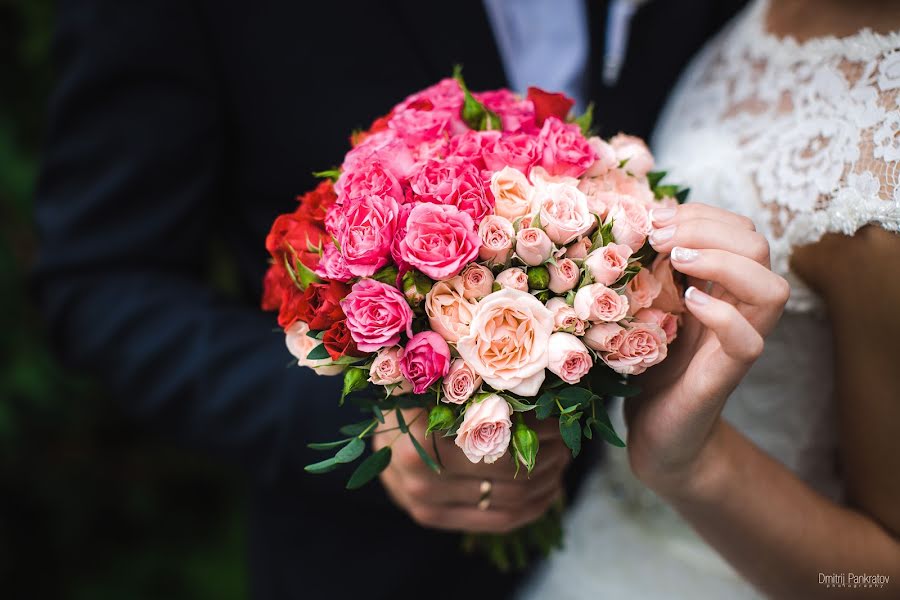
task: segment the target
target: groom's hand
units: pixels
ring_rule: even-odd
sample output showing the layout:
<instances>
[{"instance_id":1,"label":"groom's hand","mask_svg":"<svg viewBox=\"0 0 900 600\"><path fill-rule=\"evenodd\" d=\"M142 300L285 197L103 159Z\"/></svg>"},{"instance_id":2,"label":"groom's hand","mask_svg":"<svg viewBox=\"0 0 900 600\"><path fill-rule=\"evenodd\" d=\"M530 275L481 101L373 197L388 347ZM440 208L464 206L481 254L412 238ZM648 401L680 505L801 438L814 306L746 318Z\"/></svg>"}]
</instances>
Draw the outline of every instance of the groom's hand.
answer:
<instances>
[{"instance_id":1,"label":"groom's hand","mask_svg":"<svg viewBox=\"0 0 900 600\"><path fill-rule=\"evenodd\" d=\"M389 467L380 476L393 500L419 524L425 527L472 532L505 533L521 527L539 518L562 493L564 471L571 459L571 454L561 440L556 420L549 419L529 424L537 431L540 441L537 465L530 476L522 466L516 478L516 467L509 452L493 464L471 463L454 443L453 438L436 433L438 451L444 467L438 475L422 461L410 439L394 430L374 435L373 446L376 450L388 444L392 445L393 457ZM418 416L419 409L403 411L411 431L433 457L432 441L425 439L425 415ZM383 429L397 426L392 412Z\"/></svg>"}]
</instances>

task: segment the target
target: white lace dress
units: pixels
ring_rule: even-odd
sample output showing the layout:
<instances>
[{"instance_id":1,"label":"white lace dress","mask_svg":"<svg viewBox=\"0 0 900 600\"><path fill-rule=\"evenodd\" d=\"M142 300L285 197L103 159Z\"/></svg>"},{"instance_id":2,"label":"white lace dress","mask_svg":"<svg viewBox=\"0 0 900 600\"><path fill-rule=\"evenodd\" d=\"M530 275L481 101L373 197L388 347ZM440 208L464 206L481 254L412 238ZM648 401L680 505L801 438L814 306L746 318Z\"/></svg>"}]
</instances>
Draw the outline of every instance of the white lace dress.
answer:
<instances>
[{"instance_id":1,"label":"white lace dress","mask_svg":"<svg viewBox=\"0 0 900 600\"><path fill-rule=\"evenodd\" d=\"M817 241L826 231L850 234L869 222L900 231L900 32L882 36L866 30L847 38L820 38L801 43L772 36L765 30L766 0L751 4L695 58L671 96L653 141L658 166L669 169L671 179L692 187L691 197L751 217L771 243L773 269L791 281L792 293L785 315L767 341L765 352L730 398L723 414L733 425L820 492L840 502L843 490L836 462L836 441L830 329L821 315L821 301L791 273L788 262L793 247ZM624 452L610 447L607 460L589 479L567 517L567 546L538 571L523 595L529 599L676 598L752 598L758 595L671 510L631 477ZM754 494L765 482L747 482Z\"/></svg>"}]
</instances>

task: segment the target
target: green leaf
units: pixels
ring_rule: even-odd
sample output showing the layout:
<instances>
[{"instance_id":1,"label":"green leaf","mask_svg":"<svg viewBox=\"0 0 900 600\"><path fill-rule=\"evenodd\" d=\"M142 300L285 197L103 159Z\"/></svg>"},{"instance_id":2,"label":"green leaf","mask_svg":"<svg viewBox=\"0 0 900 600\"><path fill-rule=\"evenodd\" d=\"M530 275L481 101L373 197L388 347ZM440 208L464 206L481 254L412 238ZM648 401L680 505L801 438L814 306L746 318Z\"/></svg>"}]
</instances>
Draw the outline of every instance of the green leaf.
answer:
<instances>
[{"instance_id":1,"label":"green leaf","mask_svg":"<svg viewBox=\"0 0 900 600\"><path fill-rule=\"evenodd\" d=\"M401 410L395 409L395 414L397 418L399 430L405 434L409 432L407 424Z\"/></svg>"},{"instance_id":2,"label":"green leaf","mask_svg":"<svg viewBox=\"0 0 900 600\"><path fill-rule=\"evenodd\" d=\"M676 201L680 204L682 204L686 202L688 198L690 192L690 188L683 188L676 193L675 196Z\"/></svg>"},{"instance_id":3,"label":"green leaf","mask_svg":"<svg viewBox=\"0 0 900 600\"><path fill-rule=\"evenodd\" d=\"M647 178L650 189L654 189L662 181L667 174L667 171L653 171L647 173Z\"/></svg>"},{"instance_id":4,"label":"green leaf","mask_svg":"<svg viewBox=\"0 0 900 600\"><path fill-rule=\"evenodd\" d=\"M679 190L678 185L660 185L655 187L653 191L656 198L661 199L669 197L675 197Z\"/></svg>"},{"instance_id":5,"label":"green leaf","mask_svg":"<svg viewBox=\"0 0 900 600\"><path fill-rule=\"evenodd\" d=\"M563 440L566 445L572 452L573 457L577 457L581 449L582 429L579 420L570 415L560 419L560 432Z\"/></svg>"},{"instance_id":6,"label":"green leaf","mask_svg":"<svg viewBox=\"0 0 900 600\"><path fill-rule=\"evenodd\" d=\"M385 446L368 457L360 464L351 476L347 484L347 489L358 489L379 475L389 464L391 460L392 452L390 446Z\"/></svg>"},{"instance_id":7,"label":"green leaf","mask_svg":"<svg viewBox=\"0 0 900 600\"><path fill-rule=\"evenodd\" d=\"M381 408L377 405L372 404L372 409L373 413L378 421L383 424L385 423L385 419Z\"/></svg>"},{"instance_id":8,"label":"green leaf","mask_svg":"<svg viewBox=\"0 0 900 600\"><path fill-rule=\"evenodd\" d=\"M537 404L527 404L516 398L512 396L504 396L508 403L512 408L514 412L526 412L535 408Z\"/></svg>"},{"instance_id":9,"label":"green leaf","mask_svg":"<svg viewBox=\"0 0 900 600\"><path fill-rule=\"evenodd\" d=\"M315 360L330 359L330 355L323 344L319 344L312 349L307 355L307 359L311 360Z\"/></svg>"},{"instance_id":10,"label":"green leaf","mask_svg":"<svg viewBox=\"0 0 900 600\"><path fill-rule=\"evenodd\" d=\"M435 472L439 474L441 470L439 466L429 454L425 450L420 443L412 433L409 433L408 436L412 442L418 454L425 464Z\"/></svg>"},{"instance_id":11,"label":"green leaf","mask_svg":"<svg viewBox=\"0 0 900 600\"><path fill-rule=\"evenodd\" d=\"M583 114L573 120L573 122L579 126L584 137L589 137L591 133L591 129L593 122L594 103L590 102Z\"/></svg>"},{"instance_id":12,"label":"green leaf","mask_svg":"<svg viewBox=\"0 0 900 600\"><path fill-rule=\"evenodd\" d=\"M449 429L453 424L455 420L455 416L452 410L447 406L443 404L437 404L430 410L428 418L428 425L426 431L426 436L433 431L437 430L439 431Z\"/></svg>"},{"instance_id":13,"label":"green leaf","mask_svg":"<svg viewBox=\"0 0 900 600\"><path fill-rule=\"evenodd\" d=\"M341 427L339 431L341 434L349 436L357 436L361 434L372 425L373 419L368 419L366 420Z\"/></svg>"},{"instance_id":14,"label":"green leaf","mask_svg":"<svg viewBox=\"0 0 900 600\"><path fill-rule=\"evenodd\" d=\"M554 393L550 391L545 391L537 400L535 414L536 418L543 420L550 416L555 405L555 398Z\"/></svg>"},{"instance_id":15,"label":"green leaf","mask_svg":"<svg viewBox=\"0 0 900 600\"><path fill-rule=\"evenodd\" d=\"M341 173L340 168L334 168L311 173L314 177L322 179L330 179L333 181L337 181Z\"/></svg>"},{"instance_id":16,"label":"green leaf","mask_svg":"<svg viewBox=\"0 0 900 600\"><path fill-rule=\"evenodd\" d=\"M395 286L399 272L396 266L390 265L382 268L373 275L373 279L380 282L393 287Z\"/></svg>"},{"instance_id":17,"label":"green leaf","mask_svg":"<svg viewBox=\"0 0 900 600\"><path fill-rule=\"evenodd\" d=\"M331 458L305 466L304 470L309 473L314 474L323 474L334 470L341 464L333 456Z\"/></svg>"},{"instance_id":18,"label":"green leaf","mask_svg":"<svg viewBox=\"0 0 900 600\"><path fill-rule=\"evenodd\" d=\"M311 330L306 333L307 336L321 341L323 338L326 330Z\"/></svg>"},{"instance_id":19,"label":"green leaf","mask_svg":"<svg viewBox=\"0 0 900 600\"><path fill-rule=\"evenodd\" d=\"M299 260L295 260L295 265L294 265L296 274L304 290L307 287L312 283L321 283L321 278Z\"/></svg>"},{"instance_id":20,"label":"green leaf","mask_svg":"<svg viewBox=\"0 0 900 600\"><path fill-rule=\"evenodd\" d=\"M334 458L337 462L342 464L352 462L361 456L365 449L366 445L362 439L357 437L352 439L350 443L337 452Z\"/></svg>"},{"instance_id":21,"label":"green leaf","mask_svg":"<svg viewBox=\"0 0 900 600\"><path fill-rule=\"evenodd\" d=\"M339 403L342 406L346 396L356 391L362 390L368 386L367 369L356 367L350 367L344 373L343 388Z\"/></svg>"},{"instance_id":22,"label":"green leaf","mask_svg":"<svg viewBox=\"0 0 900 600\"><path fill-rule=\"evenodd\" d=\"M314 443L310 443L307 445L310 449L317 450L327 450L336 448L344 445L351 441L351 440L355 438L348 438L331 442Z\"/></svg>"},{"instance_id":23,"label":"green leaf","mask_svg":"<svg viewBox=\"0 0 900 600\"><path fill-rule=\"evenodd\" d=\"M462 119L471 129L478 130L501 130L501 124L499 116L485 107L482 103L476 100L469 90L462 76L462 67L456 64L453 75L464 93L464 102L460 114Z\"/></svg>"},{"instance_id":24,"label":"green leaf","mask_svg":"<svg viewBox=\"0 0 900 600\"><path fill-rule=\"evenodd\" d=\"M603 410L599 410L597 418L594 422L594 426L597 431L603 438L606 441L612 445L619 447L625 447L626 443L621 439L615 431L607 413Z\"/></svg>"},{"instance_id":25,"label":"green leaf","mask_svg":"<svg viewBox=\"0 0 900 600\"><path fill-rule=\"evenodd\" d=\"M565 407L574 406L584 406L589 402L594 395L592 391L584 388L571 386L563 389L558 392L558 396L560 403Z\"/></svg>"}]
</instances>

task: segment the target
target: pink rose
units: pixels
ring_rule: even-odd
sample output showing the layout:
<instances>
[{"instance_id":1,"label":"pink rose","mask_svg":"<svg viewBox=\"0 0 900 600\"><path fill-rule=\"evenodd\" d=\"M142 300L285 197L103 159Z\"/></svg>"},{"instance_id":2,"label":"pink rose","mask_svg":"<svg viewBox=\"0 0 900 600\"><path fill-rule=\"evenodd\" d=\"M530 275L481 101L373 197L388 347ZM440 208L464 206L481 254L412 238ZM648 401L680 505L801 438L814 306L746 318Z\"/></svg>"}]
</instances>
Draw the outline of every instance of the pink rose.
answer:
<instances>
[{"instance_id":1,"label":"pink rose","mask_svg":"<svg viewBox=\"0 0 900 600\"><path fill-rule=\"evenodd\" d=\"M600 138L595 136L588 139L588 143L595 155L595 160L586 173L586 177L594 177L601 176L618 166L619 162L617 158L615 149L609 144Z\"/></svg>"},{"instance_id":2,"label":"pink rose","mask_svg":"<svg viewBox=\"0 0 900 600\"><path fill-rule=\"evenodd\" d=\"M639 322L649 323L653 323L661 327L666 334L666 340L669 344L673 342L677 335L678 323L678 316L655 308L644 308L635 313L635 320Z\"/></svg>"},{"instance_id":3,"label":"pink rose","mask_svg":"<svg viewBox=\"0 0 900 600\"><path fill-rule=\"evenodd\" d=\"M561 332L551 334L548 355L549 356L548 369L570 385L578 383L590 370L593 364L591 356L584 344L573 334Z\"/></svg>"},{"instance_id":4,"label":"pink rose","mask_svg":"<svg viewBox=\"0 0 900 600\"><path fill-rule=\"evenodd\" d=\"M400 368L403 375L413 386L413 393L418 394L426 393L429 387L443 377L448 372L450 364L450 350L446 341L439 335L432 331L423 331L411 337L401 354Z\"/></svg>"},{"instance_id":5,"label":"pink rose","mask_svg":"<svg viewBox=\"0 0 900 600\"><path fill-rule=\"evenodd\" d=\"M433 85L409 96L394 108L395 113L412 107L429 104L435 109L447 112L458 112L462 107L464 99L464 93L456 80L448 77Z\"/></svg>"},{"instance_id":6,"label":"pink rose","mask_svg":"<svg viewBox=\"0 0 900 600\"><path fill-rule=\"evenodd\" d=\"M448 160L457 160L475 165L480 170L486 169L484 156L485 148L493 146L500 138L502 134L498 131L485 131L467 130L466 132L451 139L448 148Z\"/></svg>"},{"instance_id":7,"label":"pink rose","mask_svg":"<svg viewBox=\"0 0 900 600\"><path fill-rule=\"evenodd\" d=\"M481 102L489 109L496 113L500 118L503 131L512 133L521 131L532 135L537 132L535 121L535 111L533 103L529 100L523 99L514 93L506 89L474 93L475 98Z\"/></svg>"},{"instance_id":8,"label":"pink rose","mask_svg":"<svg viewBox=\"0 0 900 600\"><path fill-rule=\"evenodd\" d=\"M430 142L447 135L452 125L452 113L439 110L418 110L410 108L396 113L388 120L388 128L397 133L408 145L413 146L425 142Z\"/></svg>"},{"instance_id":9,"label":"pink rose","mask_svg":"<svg viewBox=\"0 0 900 600\"><path fill-rule=\"evenodd\" d=\"M355 276L366 277L372 275L383 266L387 264L396 225L399 217L400 207L392 197L369 196L348 199L343 206L344 223L338 237L340 248L348 270Z\"/></svg>"},{"instance_id":10,"label":"pink rose","mask_svg":"<svg viewBox=\"0 0 900 600\"><path fill-rule=\"evenodd\" d=\"M490 464L502 457L507 451L511 437L511 420L512 410L503 398L495 394L491 394L479 402L471 402L466 409L463 420L456 435L455 443L472 463L478 463L483 459L485 463Z\"/></svg>"},{"instance_id":11,"label":"pink rose","mask_svg":"<svg viewBox=\"0 0 900 600\"><path fill-rule=\"evenodd\" d=\"M578 183L578 189L584 193L587 199L588 211L604 220L607 216L611 206L614 205L617 194L613 192L606 191L603 185L598 179L584 178Z\"/></svg>"},{"instance_id":12,"label":"pink rose","mask_svg":"<svg viewBox=\"0 0 900 600\"><path fill-rule=\"evenodd\" d=\"M569 258L557 259L555 264L549 262L548 267L550 278L549 288L553 293L562 294L575 288L579 281L581 276L581 270L574 261Z\"/></svg>"},{"instance_id":13,"label":"pink rose","mask_svg":"<svg viewBox=\"0 0 900 600\"><path fill-rule=\"evenodd\" d=\"M507 261L512 250L515 233L512 223L503 217L496 215L489 215L482 220L478 230L480 241L479 258L491 264L502 264Z\"/></svg>"},{"instance_id":14,"label":"pink rose","mask_svg":"<svg viewBox=\"0 0 900 600\"><path fill-rule=\"evenodd\" d=\"M353 285L352 290L340 303L347 319L347 327L358 349L364 352L373 352L385 347L397 344L403 331L412 337L412 322L413 314L403 294L395 288L371 279L362 279Z\"/></svg>"},{"instance_id":15,"label":"pink rose","mask_svg":"<svg viewBox=\"0 0 900 600\"><path fill-rule=\"evenodd\" d=\"M332 243L326 242L323 247L323 253L315 272L318 275L323 278L336 281L346 282L354 277L350 271L343 256L336 246Z\"/></svg>"},{"instance_id":16,"label":"pink rose","mask_svg":"<svg viewBox=\"0 0 900 600\"><path fill-rule=\"evenodd\" d=\"M640 309L650 307L654 300L659 294L661 290L661 285L657 279L652 275L648 269L642 268L628 283L625 288L625 293L628 299L631 315Z\"/></svg>"},{"instance_id":17,"label":"pink rose","mask_svg":"<svg viewBox=\"0 0 900 600\"><path fill-rule=\"evenodd\" d=\"M491 293L494 281L494 277L490 269L475 263L470 263L463 271L460 276L463 282L463 297L468 300L477 300Z\"/></svg>"},{"instance_id":18,"label":"pink rose","mask_svg":"<svg viewBox=\"0 0 900 600\"><path fill-rule=\"evenodd\" d=\"M594 282L609 286L623 276L632 252L631 248L623 244L610 243L606 246L598 249L593 252L585 259L584 266L590 272Z\"/></svg>"},{"instance_id":19,"label":"pink rose","mask_svg":"<svg viewBox=\"0 0 900 600\"><path fill-rule=\"evenodd\" d=\"M403 189L400 183L392 172L384 168L380 162L370 162L355 170L342 172L334 188L339 191L339 203L351 198L374 195L381 197L391 197L399 203L403 202L404 198Z\"/></svg>"},{"instance_id":20,"label":"pink rose","mask_svg":"<svg viewBox=\"0 0 900 600\"><path fill-rule=\"evenodd\" d=\"M546 307L554 314L554 331L561 331L580 336L584 335L587 327L586 323L578 318L573 307L569 305L562 298L554 297L547 302Z\"/></svg>"},{"instance_id":21,"label":"pink rose","mask_svg":"<svg viewBox=\"0 0 900 600\"><path fill-rule=\"evenodd\" d=\"M512 167L504 167L492 175L490 187L495 203L494 213L511 221L525 216L531 211L534 188L520 171Z\"/></svg>"},{"instance_id":22,"label":"pink rose","mask_svg":"<svg viewBox=\"0 0 900 600\"><path fill-rule=\"evenodd\" d=\"M453 206L426 203L415 206L409 214L406 235L399 241L399 253L404 261L433 279L440 280L455 276L479 254L479 241L473 220L469 215Z\"/></svg>"},{"instance_id":23,"label":"pink rose","mask_svg":"<svg viewBox=\"0 0 900 600\"><path fill-rule=\"evenodd\" d=\"M498 171L508 167L514 168L527 175L533 165L537 163L541 155L541 150L537 140L534 136L526 134L514 134L497 138L485 148L484 157L486 168L492 171Z\"/></svg>"},{"instance_id":24,"label":"pink rose","mask_svg":"<svg viewBox=\"0 0 900 600\"><path fill-rule=\"evenodd\" d=\"M610 144L615 151L617 162L627 161L623 168L638 177L645 177L654 167L654 159L644 141L637 137L621 134L610 139Z\"/></svg>"},{"instance_id":25,"label":"pink rose","mask_svg":"<svg viewBox=\"0 0 900 600\"><path fill-rule=\"evenodd\" d=\"M482 382L482 378L476 374L472 368L462 359L455 359L451 364L450 368L442 383L442 389L444 393L442 400L447 403L460 404L465 403L480 386Z\"/></svg>"},{"instance_id":26,"label":"pink rose","mask_svg":"<svg viewBox=\"0 0 900 600\"><path fill-rule=\"evenodd\" d=\"M642 373L648 368L657 364L664 360L667 355L666 333L657 325L650 323L633 323L627 328L617 349L608 353L601 353L601 357L607 365L617 372L622 374L635 375Z\"/></svg>"},{"instance_id":27,"label":"pink rose","mask_svg":"<svg viewBox=\"0 0 900 600\"><path fill-rule=\"evenodd\" d=\"M582 134L578 125L564 123L556 117L550 117L545 120L539 135L539 140L542 146L541 165L552 175L564 175L574 177L581 177L594 162L594 152Z\"/></svg>"},{"instance_id":28,"label":"pink rose","mask_svg":"<svg viewBox=\"0 0 900 600\"><path fill-rule=\"evenodd\" d=\"M391 395L399 395L408 394L412 389L412 384L404 378L400 368L400 356L403 348L398 347L392 347L380 350L370 367L370 372L369 381L376 385L388 387L392 386Z\"/></svg>"},{"instance_id":29,"label":"pink rose","mask_svg":"<svg viewBox=\"0 0 900 600\"><path fill-rule=\"evenodd\" d=\"M565 258L576 259L582 259L586 258L593 244L593 243L589 237L581 237L567 247L565 254Z\"/></svg>"},{"instance_id":30,"label":"pink rose","mask_svg":"<svg viewBox=\"0 0 900 600\"><path fill-rule=\"evenodd\" d=\"M468 333L469 327L475 307L475 303L465 298L462 276L457 276L445 281L436 282L426 296L425 303L425 308L432 330L438 333L448 342L455 343L459 337Z\"/></svg>"},{"instance_id":31,"label":"pink rose","mask_svg":"<svg viewBox=\"0 0 900 600\"><path fill-rule=\"evenodd\" d=\"M400 181L407 179L413 171L415 160L407 144L392 130L384 130L371 135L347 153L342 166L342 172L365 171L371 164L378 163ZM342 186L336 184L335 189L338 194L342 194Z\"/></svg>"},{"instance_id":32,"label":"pink rose","mask_svg":"<svg viewBox=\"0 0 900 600\"><path fill-rule=\"evenodd\" d=\"M534 202L539 212L541 226L553 242L559 245L566 245L589 232L596 225L596 218L588 212L586 196L577 187L563 183L537 184L534 197Z\"/></svg>"},{"instance_id":33,"label":"pink rose","mask_svg":"<svg viewBox=\"0 0 900 600\"><path fill-rule=\"evenodd\" d=\"M296 358L299 365L313 369L317 374L330 376L340 374L345 368L340 365L332 365L330 359L309 360L307 357L312 350L323 343L320 341L308 336L309 328L305 322L297 320L285 330L285 342L290 353Z\"/></svg>"},{"instance_id":34,"label":"pink rose","mask_svg":"<svg viewBox=\"0 0 900 600\"><path fill-rule=\"evenodd\" d=\"M660 310L678 315L685 311L684 307L682 286L674 280L674 271L668 254L661 254L656 257L651 268L651 272L656 280L660 283L660 291L652 303L652 307Z\"/></svg>"},{"instance_id":35,"label":"pink rose","mask_svg":"<svg viewBox=\"0 0 900 600\"><path fill-rule=\"evenodd\" d=\"M576 294L574 304L576 315L581 319L593 322L617 322L626 316L629 306L628 300L624 295L620 295L603 284L596 283L580 288Z\"/></svg>"},{"instance_id":36,"label":"pink rose","mask_svg":"<svg viewBox=\"0 0 900 600\"><path fill-rule=\"evenodd\" d=\"M618 243L627 245L635 252L641 249L651 229L651 225L647 208L640 202L628 196L619 196L615 205L610 211L608 217L613 220L612 233L614 240Z\"/></svg>"},{"instance_id":37,"label":"pink rose","mask_svg":"<svg viewBox=\"0 0 900 600\"><path fill-rule=\"evenodd\" d=\"M537 266L542 264L548 260L553 250L553 244L547 235L543 230L534 228L525 228L519 230L516 236L516 255L529 266Z\"/></svg>"},{"instance_id":38,"label":"pink rose","mask_svg":"<svg viewBox=\"0 0 900 600\"><path fill-rule=\"evenodd\" d=\"M599 352L610 352L618 349L624 336L625 329L617 323L596 323L587 330L583 338L583 342L590 348Z\"/></svg>"},{"instance_id":39,"label":"pink rose","mask_svg":"<svg viewBox=\"0 0 900 600\"><path fill-rule=\"evenodd\" d=\"M476 223L492 211L493 205L492 199L479 170L476 165L458 160L429 160L420 169L411 182L411 190L418 201L453 205L470 215Z\"/></svg>"},{"instance_id":40,"label":"pink rose","mask_svg":"<svg viewBox=\"0 0 900 600\"><path fill-rule=\"evenodd\" d=\"M579 188L586 194L591 212L601 215L614 207L622 196L627 196L637 201L649 209L657 203L647 181L630 175L622 170L615 168L598 177L584 178L579 184Z\"/></svg>"},{"instance_id":41,"label":"pink rose","mask_svg":"<svg viewBox=\"0 0 900 600\"><path fill-rule=\"evenodd\" d=\"M548 343L554 327L553 314L538 300L529 293L511 289L503 289L488 296L478 303L468 335L459 339L457 349L460 355L486 383L498 390L506 390L519 395L529 397L537 394L543 382L548 361Z\"/></svg>"},{"instance_id":42,"label":"pink rose","mask_svg":"<svg viewBox=\"0 0 900 600\"><path fill-rule=\"evenodd\" d=\"M523 269L515 267L511 267L498 274L494 282L503 289L510 289L527 292L529 288L527 274Z\"/></svg>"}]
</instances>

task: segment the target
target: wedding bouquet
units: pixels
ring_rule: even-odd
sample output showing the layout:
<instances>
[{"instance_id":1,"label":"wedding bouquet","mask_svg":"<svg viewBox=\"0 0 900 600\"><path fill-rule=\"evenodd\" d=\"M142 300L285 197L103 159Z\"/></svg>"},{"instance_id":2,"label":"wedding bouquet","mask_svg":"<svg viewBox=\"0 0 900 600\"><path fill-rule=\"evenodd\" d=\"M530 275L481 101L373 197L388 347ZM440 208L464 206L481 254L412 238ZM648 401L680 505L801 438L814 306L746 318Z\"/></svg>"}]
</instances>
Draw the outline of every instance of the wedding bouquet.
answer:
<instances>
[{"instance_id":1,"label":"wedding bouquet","mask_svg":"<svg viewBox=\"0 0 900 600\"><path fill-rule=\"evenodd\" d=\"M316 174L324 179L316 189L300 197L296 211L277 217L265 242L273 261L265 277L263 308L276 311L289 349L299 363L323 375L343 375L342 404L348 394L370 418L343 428L341 440L311 445L336 454L305 469L315 474L358 460L388 411L395 411L400 432L409 435L424 462L438 472L441 467L436 445L433 457L411 433L400 409L420 408L429 435L451 436L469 461L492 463L508 452L530 473L537 461L538 437L521 416L532 410L537 419L557 418L562 439L574 454L596 433L613 445L624 446L607 416L605 400L638 392L625 379L665 360L683 309L680 289L667 255L657 255L647 242L652 207L683 201L687 191L660 183L665 173L653 172L654 159L641 139L621 134L608 141L590 135L592 108L578 118L570 117L571 99L531 87L526 99L506 90L470 93L458 70L454 76L407 98L365 131L352 134L352 146L340 168ZM349 478L348 488L357 488L377 476L391 461L390 445L364 459Z\"/></svg>"}]
</instances>

